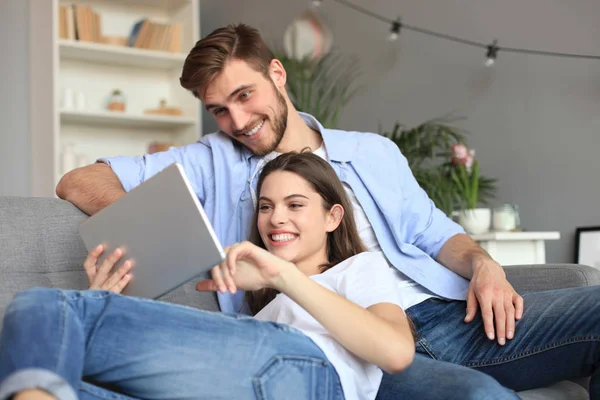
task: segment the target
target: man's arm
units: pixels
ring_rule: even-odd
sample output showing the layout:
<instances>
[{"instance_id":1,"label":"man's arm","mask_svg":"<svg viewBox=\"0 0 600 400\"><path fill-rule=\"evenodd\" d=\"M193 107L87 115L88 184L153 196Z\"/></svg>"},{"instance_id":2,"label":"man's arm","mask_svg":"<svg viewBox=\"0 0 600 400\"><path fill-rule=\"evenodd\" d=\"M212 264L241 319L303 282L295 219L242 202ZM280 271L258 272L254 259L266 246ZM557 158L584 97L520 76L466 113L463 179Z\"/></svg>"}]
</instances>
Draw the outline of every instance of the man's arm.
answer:
<instances>
[{"instance_id":1,"label":"man's arm","mask_svg":"<svg viewBox=\"0 0 600 400\"><path fill-rule=\"evenodd\" d=\"M480 265L482 262L493 261L486 251L481 248L468 234L456 234L447 240L441 248L436 259L441 264L456 273L467 279L472 279L474 271L473 268L474 264ZM473 261L480 261L478 264Z\"/></svg>"},{"instance_id":2,"label":"man's arm","mask_svg":"<svg viewBox=\"0 0 600 400\"><path fill-rule=\"evenodd\" d=\"M76 169L65 174L59 182L56 189L57 196L72 203L88 215L92 215L109 205L121 197L126 193L119 179L110 166L103 163L97 163L91 165Z\"/></svg>"},{"instance_id":3,"label":"man's arm","mask_svg":"<svg viewBox=\"0 0 600 400\"><path fill-rule=\"evenodd\" d=\"M436 259L442 265L466 278L471 280L467 297L467 306L465 322L471 322L480 308L486 334L491 341L497 338L499 344L504 345L506 339L513 339L515 330L515 321L522 317L524 304L523 299L506 279L506 275L502 267L495 261L469 236L465 234L457 234L448 239L440 250Z\"/></svg>"}]
</instances>

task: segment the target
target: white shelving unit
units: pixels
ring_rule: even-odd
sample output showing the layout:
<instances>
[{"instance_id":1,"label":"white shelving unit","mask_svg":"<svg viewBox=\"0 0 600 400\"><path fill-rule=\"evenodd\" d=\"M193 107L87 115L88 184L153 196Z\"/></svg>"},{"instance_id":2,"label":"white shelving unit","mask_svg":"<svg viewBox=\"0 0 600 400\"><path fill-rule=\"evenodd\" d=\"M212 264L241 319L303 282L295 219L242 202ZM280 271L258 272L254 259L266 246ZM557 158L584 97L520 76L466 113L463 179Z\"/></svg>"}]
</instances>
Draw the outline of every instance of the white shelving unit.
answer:
<instances>
[{"instance_id":1,"label":"white shelving unit","mask_svg":"<svg viewBox=\"0 0 600 400\"><path fill-rule=\"evenodd\" d=\"M199 38L199 0L30 0L30 77L31 118L30 123L32 154L31 172L34 196L54 196L56 185L65 172L62 168L61 156L64 146L71 145L80 158L93 163L97 158L121 155L134 156L147 153L149 144L154 141L168 142L177 145L195 142L201 135L201 115L198 101L179 85L179 78L186 55ZM181 52L175 53L59 38L59 6L71 4L89 6L101 16L101 31L103 35L129 36L134 24L145 17L154 22L167 24L182 23ZM106 106L111 93L118 88L126 98L126 112L108 111ZM181 108L183 116L145 114L144 110L158 108L162 99L166 100L168 106ZM73 105L65 104L63 100L66 91L73 93ZM77 97L84 97L82 106L78 105Z\"/></svg>"}]
</instances>

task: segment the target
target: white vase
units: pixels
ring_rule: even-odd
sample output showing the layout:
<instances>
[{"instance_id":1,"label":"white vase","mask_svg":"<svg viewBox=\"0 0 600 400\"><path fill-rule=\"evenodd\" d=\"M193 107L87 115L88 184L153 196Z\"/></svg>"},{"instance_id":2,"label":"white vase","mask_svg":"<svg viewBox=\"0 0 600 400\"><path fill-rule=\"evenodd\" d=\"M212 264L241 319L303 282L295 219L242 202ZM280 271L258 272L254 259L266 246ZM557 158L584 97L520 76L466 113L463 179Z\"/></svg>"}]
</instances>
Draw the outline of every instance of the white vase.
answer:
<instances>
[{"instance_id":1,"label":"white vase","mask_svg":"<svg viewBox=\"0 0 600 400\"><path fill-rule=\"evenodd\" d=\"M458 219L458 223L470 234L479 234L487 232L490 230L491 222L491 210L488 208L479 208L475 209L464 210L460 211Z\"/></svg>"}]
</instances>

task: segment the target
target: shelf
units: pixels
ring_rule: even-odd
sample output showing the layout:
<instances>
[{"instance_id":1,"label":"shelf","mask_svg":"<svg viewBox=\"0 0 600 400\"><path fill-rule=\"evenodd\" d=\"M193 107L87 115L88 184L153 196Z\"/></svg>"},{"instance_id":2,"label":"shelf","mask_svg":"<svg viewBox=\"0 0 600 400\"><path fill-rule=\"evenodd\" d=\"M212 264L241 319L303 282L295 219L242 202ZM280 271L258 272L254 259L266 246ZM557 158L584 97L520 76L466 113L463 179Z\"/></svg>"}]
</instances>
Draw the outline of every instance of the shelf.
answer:
<instances>
[{"instance_id":1,"label":"shelf","mask_svg":"<svg viewBox=\"0 0 600 400\"><path fill-rule=\"evenodd\" d=\"M59 40L60 58L69 59L91 61L104 64L134 66L142 68L170 70L168 69L181 68L186 58L185 54L135 48L88 42L84 42L63 39Z\"/></svg>"},{"instance_id":2,"label":"shelf","mask_svg":"<svg viewBox=\"0 0 600 400\"><path fill-rule=\"evenodd\" d=\"M476 241L513 241L536 240L556 240L560 239L560 232L551 231L545 232L533 232L525 231L521 232L489 232L470 236Z\"/></svg>"},{"instance_id":3,"label":"shelf","mask_svg":"<svg viewBox=\"0 0 600 400\"><path fill-rule=\"evenodd\" d=\"M193 118L172 116L146 115L135 115L123 113L98 111L81 111L61 110L60 115L62 124L63 123L95 125L115 127L132 128L157 129L167 129L182 128L192 126L197 123Z\"/></svg>"}]
</instances>

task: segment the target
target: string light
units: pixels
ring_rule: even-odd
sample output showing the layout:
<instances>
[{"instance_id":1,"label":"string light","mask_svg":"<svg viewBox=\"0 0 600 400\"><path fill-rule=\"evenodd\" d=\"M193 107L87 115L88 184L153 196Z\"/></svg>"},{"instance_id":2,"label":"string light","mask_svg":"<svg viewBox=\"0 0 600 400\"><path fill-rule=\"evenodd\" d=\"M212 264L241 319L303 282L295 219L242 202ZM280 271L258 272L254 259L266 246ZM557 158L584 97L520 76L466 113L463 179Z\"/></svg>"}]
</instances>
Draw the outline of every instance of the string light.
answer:
<instances>
[{"instance_id":1,"label":"string light","mask_svg":"<svg viewBox=\"0 0 600 400\"><path fill-rule=\"evenodd\" d=\"M313 7L320 7L322 4L322 0L313 0L312 3Z\"/></svg>"},{"instance_id":2,"label":"string light","mask_svg":"<svg viewBox=\"0 0 600 400\"><path fill-rule=\"evenodd\" d=\"M485 64L486 67L490 67L494 65L497 55L499 48L497 45L497 40L494 40L492 44L488 46L487 47L486 59Z\"/></svg>"},{"instance_id":3,"label":"string light","mask_svg":"<svg viewBox=\"0 0 600 400\"><path fill-rule=\"evenodd\" d=\"M388 38L390 41L394 41L398 39L402 25L399 18L397 20L392 22L390 30L390 34Z\"/></svg>"},{"instance_id":4,"label":"string light","mask_svg":"<svg viewBox=\"0 0 600 400\"><path fill-rule=\"evenodd\" d=\"M600 60L600 55L577 54L545 51L517 48L501 47L497 46L496 41L491 45L476 41L466 39L410 25L396 21L371 11L348 0L332 0L338 3L352 9L362 14L390 25L392 27L389 39L396 40L401 29L416 32L435 37L487 50L487 57L484 65L492 66L495 62L498 51L507 52L548 56L569 58L588 59ZM313 5L321 4L323 0L313 0ZM398 26L397 34L393 29Z\"/></svg>"}]
</instances>

